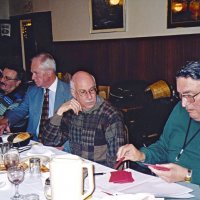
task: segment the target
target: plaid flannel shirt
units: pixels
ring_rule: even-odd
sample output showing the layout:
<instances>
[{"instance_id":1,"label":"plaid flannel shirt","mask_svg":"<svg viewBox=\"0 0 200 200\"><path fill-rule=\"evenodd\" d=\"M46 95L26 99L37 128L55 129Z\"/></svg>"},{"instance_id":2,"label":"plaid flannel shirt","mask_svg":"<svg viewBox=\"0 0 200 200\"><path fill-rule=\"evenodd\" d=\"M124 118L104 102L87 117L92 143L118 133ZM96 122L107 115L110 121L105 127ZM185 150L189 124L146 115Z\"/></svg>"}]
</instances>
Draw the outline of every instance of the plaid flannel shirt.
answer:
<instances>
[{"instance_id":1,"label":"plaid flannel shirt","mask_svg":"<svg viewBox=\"0 0 200 200\"><path fill-rule=\"evenodd\" d=\"M82 157L107 166L112 167L114 166L116 159L116 155L117 151L120 146L124 145L125 141L125 128L122 113L118 111L106 101L100 98L94 107L94 108L89 111L85 112L81 112L77 115L70 111L66 112L63 116L54 115L49 121L50 122L46 124L44 132L42 135L42 140L43 144L51 146L59 146L63 145L66 140L69 140L71 150L72 154L75 154Z\"/></svg>"}]
</instances>

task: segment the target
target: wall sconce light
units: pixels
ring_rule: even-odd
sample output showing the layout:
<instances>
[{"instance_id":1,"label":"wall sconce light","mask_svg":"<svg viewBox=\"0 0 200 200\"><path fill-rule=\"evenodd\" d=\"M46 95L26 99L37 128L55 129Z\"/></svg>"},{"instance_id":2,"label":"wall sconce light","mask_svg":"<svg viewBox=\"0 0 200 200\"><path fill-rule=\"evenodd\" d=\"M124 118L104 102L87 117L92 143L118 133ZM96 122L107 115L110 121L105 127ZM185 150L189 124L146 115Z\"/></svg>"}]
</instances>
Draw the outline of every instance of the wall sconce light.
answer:
<instances>
[{"instance_id":1,"label":"wall sconce light","mask_svg":"<svg viewBox=\"0 0 200 200\"><path fill-rule=\"evenodd\" d=\"M173 0L171 5L171 9L174 13L179 12L185 11L187 8L187 2L184 0Z\"/></svg>"},{"instance_id":2,"label":"wall sconce light","mask_svg":"<svg viewBox=\"0 0 200 200\"><path fill-rule=\"evenodd\" d=\"M118 5L120 1L121 0L109 0L110 5Z\"/></svg>"}]
</instances>

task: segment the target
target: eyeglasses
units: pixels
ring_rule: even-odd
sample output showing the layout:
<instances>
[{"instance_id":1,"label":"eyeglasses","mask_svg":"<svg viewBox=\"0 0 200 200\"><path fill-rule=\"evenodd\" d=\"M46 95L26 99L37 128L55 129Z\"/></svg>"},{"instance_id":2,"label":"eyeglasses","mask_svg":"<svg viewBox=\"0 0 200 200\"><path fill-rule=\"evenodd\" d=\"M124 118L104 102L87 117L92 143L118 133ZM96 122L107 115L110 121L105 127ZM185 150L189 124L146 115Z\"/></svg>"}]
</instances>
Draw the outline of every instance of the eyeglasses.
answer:
<instances>
[{"instance_id":1,"label":"eyeglasses","mask_svg":"<svg viewBox=\"0 0 200 200\"><path fill-rule=\"evenodd\" d=\"M95 86L91 88L87 91L82 89L81 89L77 91L78 95L82 97L86 97L88 94L89 93L91 95L96 94L97 90L97 89Z\"/></svg>"},{"instance_id":2,"label":"eyeglasses","mask_svg":"<svg viewBox=\"0 0 200 200\"><path fill-rule=\"evenodd\" d=\"M3 76L2 74L1 79L5 79L3 80L8 81L14 80L13 81L19 80L15 78L11 78L7 76Z\"/></svg>"},{"instance_id":3,"label":"eyeglasses","mask_svg":"<svg viewBox=\"0 0 200 200\"><path fill-rule=\"evenodd\" d=\"M183 95L185 94L181 95L180 93L180 99L183 100L184 99L190 104L195 102L195 97L200 94L200 92L196 93L198 94L192 95Z\"/></svg>"}]
</instances>

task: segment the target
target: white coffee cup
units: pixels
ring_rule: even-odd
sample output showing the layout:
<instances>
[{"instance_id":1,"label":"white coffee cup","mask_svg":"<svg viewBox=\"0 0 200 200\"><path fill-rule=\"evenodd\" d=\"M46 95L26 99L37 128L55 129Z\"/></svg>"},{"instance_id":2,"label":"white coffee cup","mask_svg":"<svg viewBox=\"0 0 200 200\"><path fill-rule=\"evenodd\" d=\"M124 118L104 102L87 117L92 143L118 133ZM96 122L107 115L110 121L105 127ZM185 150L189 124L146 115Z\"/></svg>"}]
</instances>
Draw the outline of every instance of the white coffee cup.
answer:
<instances>
[{"instance_id":1,"label":"white coffee cup","mask_svg":"<svg viewBox=\"0 0 200 200\"><path fill-rule=\"evenodd\" d=\"M68 154L65 155L59 155L52 158L50 162L50 169L51 191L51 199L54 200L68 199L79 200L83 200L89 196L90 195L91 195L94 189L93 164L89 163L85 163L79 156ZM83 168L87 168L88 172L89 184L89 189L84 193L83 189L84 181L83 172Z\"/></svg>"}]
</instances>

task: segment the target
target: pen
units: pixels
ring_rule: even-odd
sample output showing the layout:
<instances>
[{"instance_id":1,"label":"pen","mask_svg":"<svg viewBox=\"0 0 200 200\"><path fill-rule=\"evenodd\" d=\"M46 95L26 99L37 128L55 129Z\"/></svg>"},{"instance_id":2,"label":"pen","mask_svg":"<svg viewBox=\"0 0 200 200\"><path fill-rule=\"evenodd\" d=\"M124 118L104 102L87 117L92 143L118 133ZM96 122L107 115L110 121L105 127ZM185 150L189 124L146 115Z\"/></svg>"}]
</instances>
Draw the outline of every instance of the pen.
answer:
<instances>
[{"instance_id":1,"label":"pen","mask_svg":"<svg viewBox=\"0 0 200 200\"><path fill-rule=\"evenodd\" d=\"M105 173L101 172L103 173L94 173L94 175L103 175L107 173Z\"/></svg>"}]
</instances>

